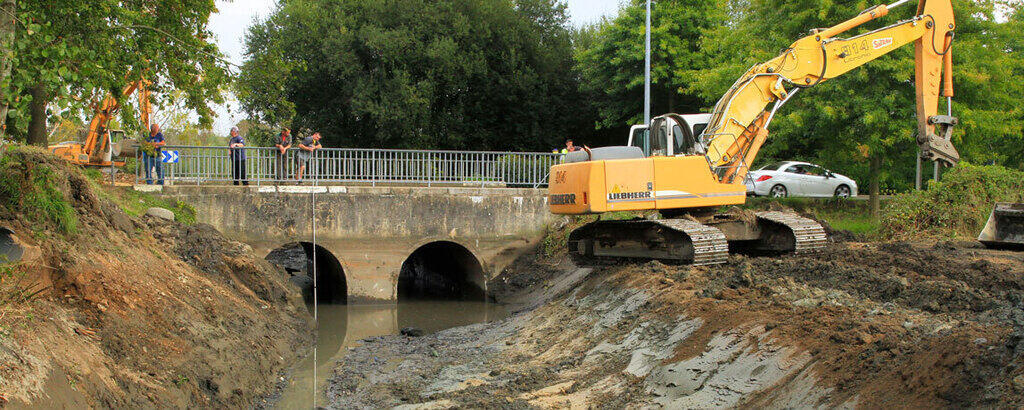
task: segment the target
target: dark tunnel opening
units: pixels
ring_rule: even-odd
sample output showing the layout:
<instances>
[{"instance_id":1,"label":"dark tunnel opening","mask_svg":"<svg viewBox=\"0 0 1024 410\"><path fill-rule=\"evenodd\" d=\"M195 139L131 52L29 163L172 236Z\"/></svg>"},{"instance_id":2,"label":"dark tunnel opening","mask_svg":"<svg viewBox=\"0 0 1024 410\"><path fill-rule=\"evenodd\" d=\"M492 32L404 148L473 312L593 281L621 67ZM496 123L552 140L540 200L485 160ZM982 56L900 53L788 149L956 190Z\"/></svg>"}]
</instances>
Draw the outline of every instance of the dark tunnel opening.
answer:
<instances>
[{"instance_id":1,"label":"dark tunnel opening","mask_svg":"<svg viewBox=\"0 0 1024 410\"><path fill-rule=\"evenodd\" d=\"M23 248L19 245L15 239L13 231L0 227L0 264L11 263L20 261L24 252Z\"/></svg>"},{"instance_id":2,"label":"dark tunnel opening","mask_svg":"<svg viewBox=\"0 0 1024 410\"><path fill-rule=\"evenodd\" d=\"M301 289L304 300L308 305L313 303L313 280L314 258L317 276L316 301L320 304L347 304L347 283L344 269L340 261L328 250L319 245L314 246L311 242L301 242L288 244L272 251L266 256L267 260L285 269L291 276L289 280Z\"/></svg>"},{"instance_id":3,"label":"dark tunnel opening","mask_svg":"<svg viewBox=\"0 0 1024 410\"><path fill-rule=\"evenodd\" d=\"M403 263L398 280L397 291L399 299L464 300L485 300L485 280L483 268L474 254L460 244L447 241L430 242L416 249Z\"/></svg>"}]
</instances>

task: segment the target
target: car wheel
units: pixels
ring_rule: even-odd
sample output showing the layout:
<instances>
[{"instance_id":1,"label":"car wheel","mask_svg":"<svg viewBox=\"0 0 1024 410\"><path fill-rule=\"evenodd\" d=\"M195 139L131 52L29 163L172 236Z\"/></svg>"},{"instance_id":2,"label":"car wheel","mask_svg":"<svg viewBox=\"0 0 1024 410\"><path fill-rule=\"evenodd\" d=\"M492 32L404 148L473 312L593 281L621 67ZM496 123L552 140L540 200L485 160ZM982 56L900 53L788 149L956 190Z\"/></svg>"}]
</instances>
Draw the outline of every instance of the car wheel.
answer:
<instances>
[{"instance_id":1,"label":"car wheel","mask_svg":"<svg viewBox=\"0 0 1024 410\"><path fill-rule=\"evenodd\" d=\"M788 193L786 187L780 184L777 184L772 187L769 192L769 197L780 198L787 197Z\"/></svg>"},{"instance_id":2,"label":"car wheel","mask_svg":"<svg viewBox=\"0 0 1024 410\"><path fill-rule=\"evenodd\" d=\"M851 197L851 188L846 185L839 185L841 186L837 187L834 195L838 198L846 199Z\"/></svg>"}]
</instances>

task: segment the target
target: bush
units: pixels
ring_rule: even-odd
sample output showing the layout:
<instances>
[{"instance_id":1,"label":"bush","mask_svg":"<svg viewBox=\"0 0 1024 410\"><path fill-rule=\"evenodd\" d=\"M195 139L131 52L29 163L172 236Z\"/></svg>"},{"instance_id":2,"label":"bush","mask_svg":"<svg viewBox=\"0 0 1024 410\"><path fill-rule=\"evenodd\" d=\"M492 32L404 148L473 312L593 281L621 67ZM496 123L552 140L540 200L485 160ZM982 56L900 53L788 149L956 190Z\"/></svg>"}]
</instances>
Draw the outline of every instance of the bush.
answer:
<instances>
[{"instance_id":1,"label":"bush","mask_svg":"<svg viewBox=\"0 0 1024 410\"><path fill-rule=\"evenodd\" d=\"M67 181L60 181L52 165L43 161L31 160L32 155L49 155L38 149L24 147L18 150L9 151L0 161L0 198L0 204L14 214L22 214L32 222L53 228L65 234L77 233L78 215L66 196L59 187L67 187Z\"/></svg>"},{"instance_id":2,"label":"bush","mask_svg":"<svg viewBox=\"0 0 1024 410\"><path fill-rule=\"evenodd\" d=\"M940 182L930 184L926 190L896 195L881 212L881 233L889 239L909 239L922 236L974 237L980 232L996 202L1024 202L1024 172L1013 170L998 166L978 166L962 163L944 174Z\"/></svg>"}]
</instances>

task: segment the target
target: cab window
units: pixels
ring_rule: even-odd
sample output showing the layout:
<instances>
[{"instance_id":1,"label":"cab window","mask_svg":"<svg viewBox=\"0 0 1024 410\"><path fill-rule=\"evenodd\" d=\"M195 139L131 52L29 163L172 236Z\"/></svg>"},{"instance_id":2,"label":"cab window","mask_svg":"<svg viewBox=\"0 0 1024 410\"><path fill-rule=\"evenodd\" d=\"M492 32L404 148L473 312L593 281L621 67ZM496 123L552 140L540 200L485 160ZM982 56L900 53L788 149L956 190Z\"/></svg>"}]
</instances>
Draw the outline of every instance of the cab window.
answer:
<instances>
[{"instance_id":1,"label":"cab window","mask_svg":"<svg viewBox=\"0 0 1024 410\"><path fill-rule=\"evenodd\" d=\"M678 124L674 124L672 128L672 132L675 145L674 154L678 155L691 152L692 144L687 143L689 142L684 133L683 130Z\"/></svg>"},{"instance_id":2,"label":"cab window","mask_svg":"<svg viewBox=\"0 0 1024 410\"><path fill-rule=\"evenodd\" d=\"M650 148L648 142L648 130L644 128L635 128L630 140L631 142L631 146L639 147L643 152L645 157L650 155Z\"/></svg>"},{"instance_id":3,"label":"cab window","mask_svg":"<svg viewBox=\"0 0 1024 410\"><path fill-rule=\"evenodd\" d=\"M664 156L668 155L668 136L666 124L664 119L659 119L652 122L651 127L653 131L653 135L650 140L651 156Z\"/></svg>"}]
</instances>

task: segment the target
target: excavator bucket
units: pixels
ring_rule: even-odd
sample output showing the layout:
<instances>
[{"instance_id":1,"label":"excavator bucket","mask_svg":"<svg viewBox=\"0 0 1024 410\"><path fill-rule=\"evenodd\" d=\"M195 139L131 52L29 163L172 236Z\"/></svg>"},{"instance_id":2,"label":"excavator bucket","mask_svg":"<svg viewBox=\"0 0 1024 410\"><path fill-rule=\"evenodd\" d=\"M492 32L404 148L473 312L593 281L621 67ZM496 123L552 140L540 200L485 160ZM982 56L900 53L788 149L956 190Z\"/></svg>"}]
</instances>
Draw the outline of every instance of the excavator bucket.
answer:
<instances>
[{"instance_id":1,"label":"excavator bucket","mask_svg":"<svg viewBox=\"0 0 1024 410\"><path fill-rule=\"evenodd\" d=\"M978 238L981 243L990 248L1011 249L1024 249L1024 203L997 203L994 208L984 228Z\"/></svg>"}]
</instances>

